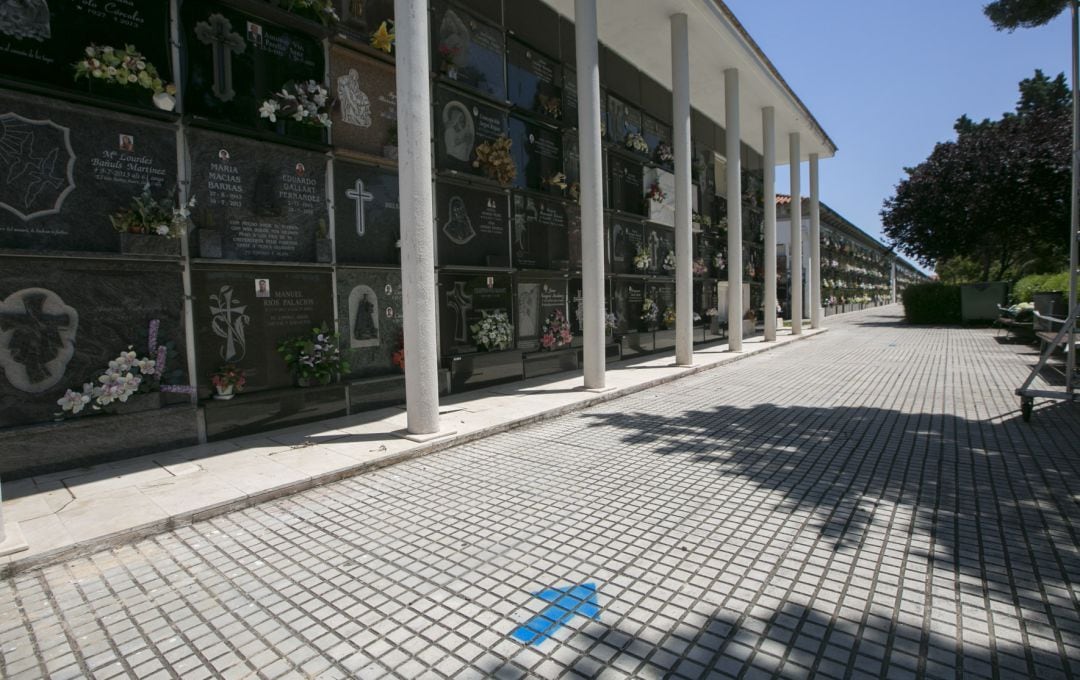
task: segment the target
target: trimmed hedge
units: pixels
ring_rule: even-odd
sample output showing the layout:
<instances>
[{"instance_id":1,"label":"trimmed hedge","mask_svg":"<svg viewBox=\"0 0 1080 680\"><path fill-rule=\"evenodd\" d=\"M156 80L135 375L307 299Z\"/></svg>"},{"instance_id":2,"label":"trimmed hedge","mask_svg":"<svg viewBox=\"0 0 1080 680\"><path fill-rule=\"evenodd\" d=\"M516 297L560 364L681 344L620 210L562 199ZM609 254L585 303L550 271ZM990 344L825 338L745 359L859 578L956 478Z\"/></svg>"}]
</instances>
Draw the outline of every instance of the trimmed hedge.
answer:
<instances>
[{"instance_id":1,"label":"trimmed hedge","mask_svg":"<svg viewBox=\"0 0 1080 680\"><path fill-rule=\"evenodd\" d=\"M1069 287L1069 274L1067 270L1056 274L1036 274L1023 277L1013 286L1012 297L1015 302L1032 302L1034 293L1047 292L1063 292L1067 294Z\"/></svg>"},{"instance_id":2,"label":"trimmed hedge","mask_svg":"<svg viewBox=\"0 0 1080 680\"><path fill-rule=\"evenodd\" d=\"M910 285L904 289L902 296L906 320L913 324L958 324L962 323L961 308L961 288L957 285L950 285L937 282L931 282Z\"/></svg>"}]
</instances>

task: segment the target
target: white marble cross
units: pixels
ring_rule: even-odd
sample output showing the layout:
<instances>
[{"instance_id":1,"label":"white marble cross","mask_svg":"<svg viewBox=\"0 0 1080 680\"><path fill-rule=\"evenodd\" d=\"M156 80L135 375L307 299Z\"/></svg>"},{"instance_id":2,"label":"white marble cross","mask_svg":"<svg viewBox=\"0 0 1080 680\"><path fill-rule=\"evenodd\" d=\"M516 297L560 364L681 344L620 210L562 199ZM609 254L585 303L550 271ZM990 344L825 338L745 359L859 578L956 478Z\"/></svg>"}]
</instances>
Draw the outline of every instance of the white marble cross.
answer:
<instances>
[{"instance_id":1,"label":"white marble cross","mask_svg":"<svg viewBox=\"0 0 1080 680\"><path fill-rule=\"evenodd\" d=\"M364 183L362 179L357 179L355 183L354 188L346 191L346 197L354 201L355 203L357 236L365 236L366 229L365 204L374 200L374 195L366 191Z\"/></svg>"}]
</instances>

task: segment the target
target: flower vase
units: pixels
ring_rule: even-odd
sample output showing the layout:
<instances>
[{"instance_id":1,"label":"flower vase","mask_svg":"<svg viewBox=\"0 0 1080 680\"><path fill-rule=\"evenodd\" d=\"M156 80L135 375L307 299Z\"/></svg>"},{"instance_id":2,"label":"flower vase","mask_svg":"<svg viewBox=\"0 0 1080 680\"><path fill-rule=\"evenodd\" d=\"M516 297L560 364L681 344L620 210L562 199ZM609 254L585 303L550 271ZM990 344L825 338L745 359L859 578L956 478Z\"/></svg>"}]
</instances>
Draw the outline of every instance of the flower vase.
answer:
<instances>
[{"instance_id":1,"label":"flower vase","mask_svg":"<svg viewBox=\"0 0 1080 680\"><path fill-rule=\"evenodd\" d=\"M231 400L235 395L234 385L230 385L226 386L215 386L216 393L212 396L216 400Z\"/></svg>"}]
</instances>

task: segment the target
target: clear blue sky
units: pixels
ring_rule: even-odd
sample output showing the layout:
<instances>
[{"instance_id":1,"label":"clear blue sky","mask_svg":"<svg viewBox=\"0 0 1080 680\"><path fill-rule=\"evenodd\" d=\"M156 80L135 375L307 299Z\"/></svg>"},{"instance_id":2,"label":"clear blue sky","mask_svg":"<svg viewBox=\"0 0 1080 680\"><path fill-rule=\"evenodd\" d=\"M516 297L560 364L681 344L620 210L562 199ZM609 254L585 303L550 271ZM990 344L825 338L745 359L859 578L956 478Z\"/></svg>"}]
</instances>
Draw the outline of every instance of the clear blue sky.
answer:
<instances>
[{"instance_id":1,"label":"clear blue sky","mask_svg":"<svg viewBox=\"0 0 1080 680\"><path fill-rule=\"evenodd\" d=\"M1013 110L1018 97L1017 83L1038 68L1052 76L1064 71L1069 78L1070 40L1067 12L1045 27L998 33L982 13L981 0L724 0L839 147L836 158L821 161L821 200L869 234L881 237L880 211L883 200L891 195L906 166L914 166L926 158L936 142L954 138L952 126L962 113L979 120ZM778 192L788 191L788 172L778 172ZM803 164L804 192L808 172Z\"/></svg>"}]
</instances>

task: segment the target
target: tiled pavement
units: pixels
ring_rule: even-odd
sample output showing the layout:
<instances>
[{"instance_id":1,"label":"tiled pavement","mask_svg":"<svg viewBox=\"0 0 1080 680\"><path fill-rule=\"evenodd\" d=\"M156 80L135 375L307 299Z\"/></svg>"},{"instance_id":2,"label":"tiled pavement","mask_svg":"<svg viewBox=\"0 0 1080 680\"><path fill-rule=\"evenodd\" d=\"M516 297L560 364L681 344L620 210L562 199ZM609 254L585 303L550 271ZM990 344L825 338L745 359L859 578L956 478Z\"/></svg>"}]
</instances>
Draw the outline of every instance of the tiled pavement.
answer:
<instances>
[{"instance_id":1,"label":"tiled pavement","mask_svg":"<svg viewBox=\"0 0 1080 680\"><path fill-rule=\"evenodd\" d=\"M507 677L916 677L1072 677L1080 674L1080 558L1078 554L1080 411L1058 403L1040 406L1030 424L1021 423L1012 390L1025 376L1023 350L996 342L992 330L906 328L880 310L831 321L830 334L564 417L213 519L120 548L0 581L0 675L8 677ZM526 646L510 637L516 627L547 606L533 592L584 583L596 584L600 611L595 621L579 616L540 645Z\"/></svg>"}]
</instances>

